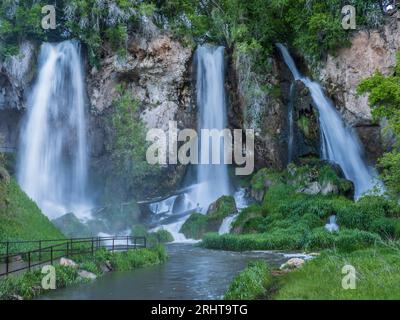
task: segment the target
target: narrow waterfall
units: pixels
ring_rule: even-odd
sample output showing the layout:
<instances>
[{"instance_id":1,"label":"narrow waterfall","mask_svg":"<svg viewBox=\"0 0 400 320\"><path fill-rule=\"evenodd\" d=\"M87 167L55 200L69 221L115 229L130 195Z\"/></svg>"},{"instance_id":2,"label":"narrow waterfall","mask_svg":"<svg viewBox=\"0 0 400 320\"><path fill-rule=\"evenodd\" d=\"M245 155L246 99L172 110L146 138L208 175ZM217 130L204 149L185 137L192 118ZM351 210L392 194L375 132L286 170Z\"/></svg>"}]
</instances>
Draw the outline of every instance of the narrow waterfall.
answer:
<instances>
[{"instance_id":1,"label":"narrow waterfall","mask_svg":"<svg viewBox=\"0 0 400 320\"><path fill-rule=\"evenodd\" d=\"M222 130L226 128L227 122L227 116L224 83L224 47L216 47L204 45L197 48L195 57L197 68L196 88L197 94L198 120L198 133L200 134L202 129L213 129ZM198 186L195 190L195 202L199 204L203 211L206 211L209 205L221 196L230 194L230 188L227 165L223 164L224 158L223 138L220 138L220 146L213 143L211 138L207 137L200 137L200 151L199 158L203 164L196 165ZM212 164L211 154L220 152L220 164ZM206 158L210 164L204 164Z\"/></svg>"},{"instance_id":2,"label":"narrow waterfall","mask_svg":"<svg viewBox=\"0 0 400 320\"><path fill-rule=\"evenodd\" d=\"M156 231L162 228L169 231L173 236L175 242L190 242L195 240L187 239L179 232L182 226L192 213L197 212L206 213L210 204L221 196L231 194L227 165L224 164L224 149L222 137L213 140L210 136L201 136L202 129L213 129L222 130L226 128L227 122L227 116L224 83L224 47L216 47L205 45L198 47L195 54L196 74L196 85L198 116L198 133L200 140L199 164L195 166L196 175L194 180L186 193L179 197L173 196L158 203L150 204L149 209L156 215L163 217L158 226L151 231ZM212 164L212 156L215 152L220 154L220 164ZM224 221L227 229L233 220ZM176 204L180 197L180 205ZM170 222L172 218L176 218L174 222ZM219 140L221 145L215 144Z\"/></svg>"},{"instance_id":3,"label":"narrow waterfall","mask_svg":"<svg viewBox=\"0 0 400 320\"><path fill-rule=\"evenodd\" d=\"M300 80L309 88L313 100L318 109L321 133L322 149L322 158L338 164L342 169L347 179L351 180L354 184L355 188L355 199L359 198L362 194L366 193L375 187L382 188L381 184L377 178L377 174L373 168L368 167L362 155L362 148L354 132L348 127L344 123L331 101L327 98L319 84L310 80L310 79L301 75L297 68L295 63L286 47L281 44L276 44L281 53L286 64L290 70L295 80Z\"/></svg>"},{"instance_id":4,"label":"narrow waterfall","mask_svg":"<svg viewBox=\"0 0 400 320\"><path fill-rule=\"evenodd\" d=\"M81 218L90 216L89 205L85 192L87 187L87 147L84 90L84 80L80 54L80 44L75 41L66 41L58 44L42 43L38 64L38 77L29 101L28 110L21 133L18 169L18 180L23 189L51 219L71 211Z\"/></svg>"},{"instance_id":5,"label":"narrow waterfall","mask_svg":"<svg viewBox=\"0 0 400 320\"><path fill-rule=\"evenodd\" d=\"M294 120L293 115L294 109L295 89L295 82L292 82L290 88L288 107L288 163L290 163L293 159L294 135Z\"/></svg>"}]
</instances>

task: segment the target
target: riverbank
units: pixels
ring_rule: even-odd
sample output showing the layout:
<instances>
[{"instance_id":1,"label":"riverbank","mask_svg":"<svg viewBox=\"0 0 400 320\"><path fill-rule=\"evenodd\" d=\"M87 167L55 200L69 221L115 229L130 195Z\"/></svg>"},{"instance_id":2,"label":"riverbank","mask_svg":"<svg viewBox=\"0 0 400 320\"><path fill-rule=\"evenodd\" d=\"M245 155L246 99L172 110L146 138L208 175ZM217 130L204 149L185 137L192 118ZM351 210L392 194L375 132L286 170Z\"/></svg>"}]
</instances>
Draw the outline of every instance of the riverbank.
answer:
<instances>
[{"instance_id":1,"label":"riverbank","mask_svg":"<svg viewBox=\"0 0 400 320\"><path fill-rule=\"evenodd\" d=\"M166 245L169 259L166 263L130 271L109 273L97 281L69 286L64 289L48 292L39 299L64 300L134 300L138 299L151 300L210 300L221 299L233 278L243 270L250 262L262 260L267 262L273 268L277 268L288 259L284 254L275 252L232 252L204 249L196 245L185 243L176 243Z\"/></svg>"},{"instance_id":2,"label":"riverbank","mask_svg":"<svg viewBox=\"0 0 400 320\"><path fill-rule=\"evenodd\" d=\"M225 294L225 298L238 300L245 299L304 300L333 300L400 299L400 292L397 287L400 280L400 247L398 243L392 243L385 246L376 246L366 249L345 253L334 250L326 250L316 257L303 263L301 267L290 270L272 270L266 266L260 265L250 265L233 280ZM354 269L354 279L350 278Z\"/></svg>"},{"instance_id":3,"label":"riverbank","mask_svg":"<svg viewBox=\"0 0 400 320\"><path fill-rule=\"evenodd\" d=\"M78 256L74 257L74 261L68 260L54 266L55 272L56 290L65 288L74 284L86 283L113 271L124 271L131 270L163 263L167 260L167 254L164 246L155 246L154 248L132 249L125 252L119 252L113 253L103 249L98 251L92 256ZM12 300L31 299L50 292L42 287L42 280L46 274L41 274L41 270L37 269L38 270L28 271L20 275L9 276L0 280L0 299L5 300Z\"/></svg>"}]
</instances>

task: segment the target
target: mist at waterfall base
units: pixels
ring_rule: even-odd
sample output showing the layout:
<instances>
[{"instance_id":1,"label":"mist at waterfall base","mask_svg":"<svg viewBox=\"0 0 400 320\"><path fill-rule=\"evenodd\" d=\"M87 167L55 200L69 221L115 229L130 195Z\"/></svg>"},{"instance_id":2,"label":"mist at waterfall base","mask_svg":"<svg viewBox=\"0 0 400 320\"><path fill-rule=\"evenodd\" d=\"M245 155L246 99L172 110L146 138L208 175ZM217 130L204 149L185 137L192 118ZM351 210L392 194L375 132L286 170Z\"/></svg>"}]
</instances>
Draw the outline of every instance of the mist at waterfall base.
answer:
<instances>
[{"instance_id":1,"label":"mist at waterfall base","mask_svg":"<svg viewBox=\"0 0 400 320\"><path fill-rule=\"evenodd\" d=\"M370 192L376 187L378 192L382 192L384 187L378 178L377 172L366 164L361 146L356 135L351 128L347 127L332 103L324 93L320 85L301 75L296 65L287 48L281 44L276 44L281 53L286 64L290 70L295 80L301 80L310 91L313 100L318 110L322 144L321 148L322 158L338 164L343 171L346 178L354 183L355 191L355 198L357 199L364 194Z\"/></svg>"},{"instance_id":2,"label":"mist at waterfall base","mask_svg":"<svg viewBox=\"0 0 400 320\"><path fill-rule=\"evenodd\" d=\"M73 212L79 218L90 217L91 204L87 196L87 173L88 169L84 84L84 79L80 54L80 44L75 41L65 41L57 44L43 43L40 50L37 79L28 103L28 111L25 117L20 137L20 150L18 162L18 181L22 188L38 205L48 217L55 218L69 212Z\"/></svg>"},{"instance_id":3,"label":"mist at waterfall base","mask_svg":"<svg viewBox=\"0 0 400 320\"><path fill-rule=\"evenodd\" d=\"M219 146L212 143L210 137L208 142L200 140L200 154L201 162L205 163L204 159L218 151L221 156L221 164L211 164L210 157L209 164L199 164L194 167L195 173L195 181L191 182L188 191L178 196L174 196L163 201L149 205L154 215L171 218L171 216L176 216L178 220L171 223L164 224L161 219L159 226L152 230L155 231L162 228L169 231L173 236L176 242L192 241L185 238L179 231L192 212L200 212L206 215L209 205L223 195L228 195L232 194L231 185L229 179L227 166L224 162L222 157L224 153L222 140ZM221 130L226 128L227 124L227 115L224 82L224 47L217 47L206 45L202 45L196 49L194 64L196 68L196 97L198 112L198 129L216 129ZM228 230L235 217L227 217L222 224L224 231Z\"/></svg>"}]
</instances>

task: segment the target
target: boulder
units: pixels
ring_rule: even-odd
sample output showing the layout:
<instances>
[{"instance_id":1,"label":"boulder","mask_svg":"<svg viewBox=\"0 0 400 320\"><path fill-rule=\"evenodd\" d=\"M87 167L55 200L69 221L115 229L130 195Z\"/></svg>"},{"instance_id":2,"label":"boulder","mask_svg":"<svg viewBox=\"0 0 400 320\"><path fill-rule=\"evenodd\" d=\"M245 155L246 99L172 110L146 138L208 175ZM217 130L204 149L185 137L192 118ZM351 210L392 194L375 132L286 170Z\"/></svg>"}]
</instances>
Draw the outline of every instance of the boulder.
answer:
<instances>
[{"instance_id":1,"label":"boulder","mask_svg":"<svg viewBox=\"0 0 400 320\"><path fill-rule=\"evenodd\" d=\"M210 205L207 211L207 215L212 216L224 218L229 215L237 213L237 209L236 204L234 197L230 196L222 196L214 202L210 204Z\"/></svg>"},{"instance_id":2,"label":"boulder","mask_svg":"<svg viewBox=\"0 0 400 320\"><path fill-rule=\"evenodd\" d=\"M315 195L320 193L322 188L321 189L321 185L316 181L315 181L306 185L306 186L299 189L298 192L307 194L311 195Z\"/></svg>"},{"instance_id":3,"label":"boulder","mask_svg":"<svg viewBox=\"0 0 400 320\"><path fill-rule=\"evenodd\" d=\"M94 280L98 277L93 273L89 272L85 270L81 270L78 272L78 276L83 279Z\"/></svg>"},{"instance_id":4,"label":"boulder","mask_svg":"<svg viewBox=\"0 0 400 320\"><path fill-rule=\"evenodd\" d=\"M78 268L79 267L77 263L70 259L62 257L60 260L59 264L62 266L66 266L74 268Z\"/></svg>"},{"instance_id":5,"label":"boulder","mask_svg":"<svg viewBox=\"0 0 400 320\"><path fill-rule=\"evenodd\" d=\"M337 186L331 182L329 180L328 182L323 184L321 188L321 192L323 195L332 194L338 194L339 191Z\"/></svg>"},{"instance_id":6,"label":"boulder","mask_svg":"<svg viewBox=\"0 0 400 320\"><path fill-rule=\"evenodd\" d=\"M83 223L71 212L72 213L67 213L53 220L52 221L53 224L67 236L70 237L89 237L95 235L90 232L90 231L88 227Z\"/></svg>"},{"instance_id":7,"label":"boulder","mask_svg":"<svg viewBox=\"0 0 400 320\"><path fill-rule=\"evenodd\" d=\"M305 260L300 258L291 258L285 263L280 266L281 271L282 270L289 269L294 269L299 268L304 264Z\"/></svg>"}]
</instances>

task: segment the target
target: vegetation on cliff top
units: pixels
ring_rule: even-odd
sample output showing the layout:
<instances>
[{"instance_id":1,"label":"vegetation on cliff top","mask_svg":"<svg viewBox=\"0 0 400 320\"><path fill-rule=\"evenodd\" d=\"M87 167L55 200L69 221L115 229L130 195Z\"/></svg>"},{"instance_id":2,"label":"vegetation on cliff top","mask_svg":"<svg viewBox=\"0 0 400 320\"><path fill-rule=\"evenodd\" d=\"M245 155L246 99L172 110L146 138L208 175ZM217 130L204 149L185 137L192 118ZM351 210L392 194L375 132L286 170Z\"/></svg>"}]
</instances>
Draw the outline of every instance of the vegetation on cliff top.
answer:
<instances>
[{"instance_id":1,"label":"vegetation on cliff top","mask_svg":"<svg viewBox=\"0 0 400 320\"><path fill-rule=\"evenodd\" d=\"M368 98L372 110L372 114L375 120L383 119L387 119L389 125L385 129L387 136L394 135L394 147L390 152L386 152L379 160L378 164L382 171L382 176L386 186L393 196L398 196L400 193L400 132L400 52L397 56L397 64L393 74L389 76L384 76L379 71L370 77L365 79L359 84L358 89L359 94L369 93Z\"/></svg>"}]
</instances>

